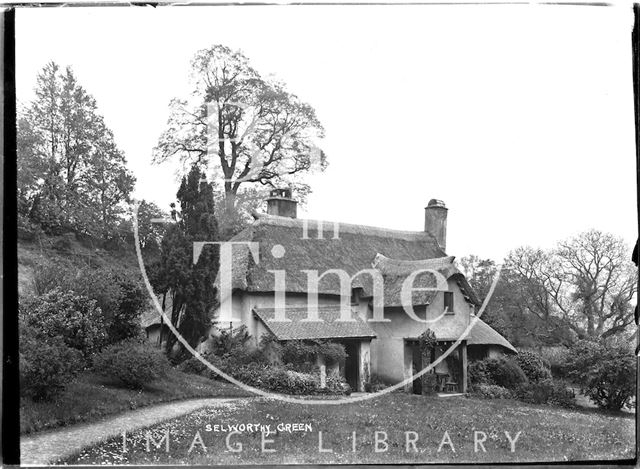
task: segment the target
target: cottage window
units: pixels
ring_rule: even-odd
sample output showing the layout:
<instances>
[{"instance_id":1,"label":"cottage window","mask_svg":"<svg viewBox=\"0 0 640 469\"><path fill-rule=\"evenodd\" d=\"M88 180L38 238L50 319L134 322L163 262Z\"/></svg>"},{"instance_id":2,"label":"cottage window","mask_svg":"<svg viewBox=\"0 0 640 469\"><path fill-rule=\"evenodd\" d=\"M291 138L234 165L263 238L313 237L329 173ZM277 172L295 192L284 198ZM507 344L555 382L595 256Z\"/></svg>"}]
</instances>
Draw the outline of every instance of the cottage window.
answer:
<instances>
[{"instance_id":1,"label":"cottage window","mask_svg":"<svg viewBox=\"0 0 640 469\"><path fill-rule=\"evenodd\" d=\"M453 292L444 292L444 308L447 313L452 314L454 313L454 303Z\"/></svg>"}]
</instances>

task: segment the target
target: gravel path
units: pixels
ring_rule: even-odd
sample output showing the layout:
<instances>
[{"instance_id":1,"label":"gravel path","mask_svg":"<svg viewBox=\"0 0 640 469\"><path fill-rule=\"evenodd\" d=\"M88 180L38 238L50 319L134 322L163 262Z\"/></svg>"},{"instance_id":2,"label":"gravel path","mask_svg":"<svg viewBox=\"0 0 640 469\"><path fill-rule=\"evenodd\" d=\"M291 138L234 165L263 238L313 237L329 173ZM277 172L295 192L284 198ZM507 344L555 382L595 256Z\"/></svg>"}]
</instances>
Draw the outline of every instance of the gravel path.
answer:
<instances>
[{"instance_id":1,"label":"gravel path","mask_svg":"<svg viewBox=\"0 0 640 469\"><path fill-rule=\"evenodd\" d=\"M21 465L43 465L50 464L61 458L68 456L83 448L120 434L124 431L130 431L189 413L202 407L213 407L247 398L203 398L169 403L142 408L122 415L107 417L96 422L80 424L21 437L20 445L21 455Z\"/></svg>"}]
</instances>

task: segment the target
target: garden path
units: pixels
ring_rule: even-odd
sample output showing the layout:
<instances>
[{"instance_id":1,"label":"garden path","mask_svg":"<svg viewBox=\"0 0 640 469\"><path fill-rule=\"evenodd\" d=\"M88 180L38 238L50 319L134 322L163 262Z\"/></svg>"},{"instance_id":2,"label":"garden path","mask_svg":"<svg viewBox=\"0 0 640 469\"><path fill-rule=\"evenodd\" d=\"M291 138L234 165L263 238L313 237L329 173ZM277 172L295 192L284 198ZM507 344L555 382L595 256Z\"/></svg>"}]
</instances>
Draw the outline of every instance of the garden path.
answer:
<instances>
[{"instance_id":1,"label":"garden path","mask_svg":"<svg viewBox=\"0 0 640 469\"><path fill-rule=\"evenodd\" d=\"M21 462L22 466L46 465L51 464L78 451L83 448L121 434L125 431L129 432L136 429L152 425L162 421L180 416L206 406L213 407L240 400L247 400L251 398L203 398L169 403L146 407L115 416L107 417L103 419L89 423L84 423L29 435L22 436L20 442Z\"/></svg>"}]
</instances>

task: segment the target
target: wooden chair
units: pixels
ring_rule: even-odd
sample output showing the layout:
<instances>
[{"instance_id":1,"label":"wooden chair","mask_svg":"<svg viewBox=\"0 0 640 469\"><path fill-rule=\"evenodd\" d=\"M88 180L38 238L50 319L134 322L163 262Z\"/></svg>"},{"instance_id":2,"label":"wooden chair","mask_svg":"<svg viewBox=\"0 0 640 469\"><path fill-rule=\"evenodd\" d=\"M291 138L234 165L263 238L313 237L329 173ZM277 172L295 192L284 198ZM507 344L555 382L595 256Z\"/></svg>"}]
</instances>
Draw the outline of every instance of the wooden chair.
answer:
<instances>
[{"instance_id":1,"label":"wooden chair","mask_svg":"<svg viewBox=\"0 0 640 469\"><path fill-rule=\"evenodd\" d=\"M435 372L435 374L437 377L438 387L438 391L442 393L445 389L447 380L449 379L449 374L447 373Z\"/></svg>"},{"instance_id":2,"label":"wooden chair","mask_svg":"<svg viewBox=\"0 0 640 469\"><path fill-rule=\"evenodd\" d=\"M458 390L458 384L455 382L451 381L447 381L445 384L445 392L457 392Z\"/></svg>"}]
</instances>

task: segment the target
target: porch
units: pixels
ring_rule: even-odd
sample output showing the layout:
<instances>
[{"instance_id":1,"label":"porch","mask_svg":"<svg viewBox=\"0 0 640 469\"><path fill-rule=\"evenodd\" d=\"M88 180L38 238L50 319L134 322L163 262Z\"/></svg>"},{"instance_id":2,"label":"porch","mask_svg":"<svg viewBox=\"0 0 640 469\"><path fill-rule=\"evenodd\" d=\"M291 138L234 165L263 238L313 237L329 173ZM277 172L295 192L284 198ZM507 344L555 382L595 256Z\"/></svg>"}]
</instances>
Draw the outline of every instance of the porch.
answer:
<instances>
[{"instance_id":1,"label":"porch","mask_svg":"<svg viewBox=\"0 0 640 469\"><path fill-rule=\"evenodd\" d=\"M467 341L464 340L441 361L424 375L418 378L413 379L409 386L404 387L406 391L416 394L423 394L423 385L433 386L435 392L443 394L466 393L468 388L468 372ZM408 377L414 376L428 366L433 363L453 346L456 341L438 341L436 346L432 347L424 356L420 349L418 341L414 339L405 339L405 372Z\"/></svg>"},{"instance_id":2,"label":"porch","mask_svg":"<svg viewBox=\"0 0 640 469\"><path fill-rule=\"evenodd\" d=\"M341 321L341 310L339 305L333 306L319 306L316 311L318 320L308 321L308 311L306 307L287 307L285 311L286 321L275 320L275 310L271 308L253 308L253 313L256 318L277 340L282 342L292 340L313 341L318 340L334 342L343 345L347 356L338 363L325 363L324 358L319 356L316 363L320 370L321 375L327 376L333 373L338 373L343 376L353 391L364 391L366 383L370 381L371 372L370 368L371 340L376 337L372 329L356 314L352 313L352 321Z\"/></svg>"}]
</instances>

